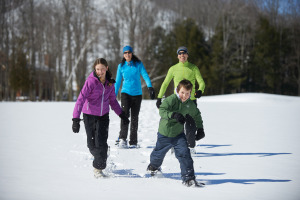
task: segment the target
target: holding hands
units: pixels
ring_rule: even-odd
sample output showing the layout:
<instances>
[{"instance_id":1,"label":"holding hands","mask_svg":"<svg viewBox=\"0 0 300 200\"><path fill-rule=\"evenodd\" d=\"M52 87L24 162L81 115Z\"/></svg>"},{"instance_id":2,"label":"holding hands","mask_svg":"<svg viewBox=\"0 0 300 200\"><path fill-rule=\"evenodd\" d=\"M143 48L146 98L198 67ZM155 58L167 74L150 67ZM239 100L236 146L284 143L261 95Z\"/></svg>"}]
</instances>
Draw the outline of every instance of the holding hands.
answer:
<instances>
[{"instance_id":1,"label":"holding hands","mask_svg":"<svg viewBox=\"0 0 300 200\"><path fill-rule=\"evenodd\" d=\"M128 125L130 121L129 120L124 111L122 111L122 112L119 116L122 120L124 125Z\"/></svg>"}]
</instances>

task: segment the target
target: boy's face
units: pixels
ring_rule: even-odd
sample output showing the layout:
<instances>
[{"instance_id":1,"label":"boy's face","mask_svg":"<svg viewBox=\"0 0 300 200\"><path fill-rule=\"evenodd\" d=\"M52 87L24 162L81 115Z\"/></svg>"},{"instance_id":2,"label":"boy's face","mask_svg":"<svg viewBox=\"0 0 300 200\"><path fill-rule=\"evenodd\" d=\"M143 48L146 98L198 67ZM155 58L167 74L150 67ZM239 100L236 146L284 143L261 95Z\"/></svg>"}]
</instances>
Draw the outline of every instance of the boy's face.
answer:
<instances>
[{"instance_id":1,"label":"boy's face","mask_svg":"<svg viewBox=\"0 0 300 200\"><path fill-rule=\"evenodd\" d=\"M180 98L182 102L184 102L189 99L191 94L191 90L187 90L186 88L182 87L181 87L178 93Z\"/></svg>"}]
</instances>

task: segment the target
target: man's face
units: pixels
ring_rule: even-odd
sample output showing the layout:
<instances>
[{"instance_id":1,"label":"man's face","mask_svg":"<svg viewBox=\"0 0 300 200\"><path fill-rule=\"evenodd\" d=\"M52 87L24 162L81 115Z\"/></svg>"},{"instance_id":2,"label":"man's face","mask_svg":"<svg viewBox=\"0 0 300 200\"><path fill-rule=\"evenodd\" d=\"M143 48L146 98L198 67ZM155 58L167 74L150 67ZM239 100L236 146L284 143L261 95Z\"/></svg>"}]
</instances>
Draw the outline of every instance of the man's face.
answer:
<instances>
[{"instance_id":1,"label":"man's face","mask_svg":"<svg viewBox=\"0 0 300 200\"><path fill-rule=\"evenodd\" d=\"M191 94L191 90L188 90L183 87L181 87L178 93L179 97L180 98L182 102L184 102L189 99Z\"/></svg>"},{"instance_id":2,"label":"man's face","mask_svg":"<svg viewBox=\"0 0 300 200\"><path fill-rule=\"evenodd\" d=\"M181 52L178 52L178 56L179 62L182 62L183 63L187 61L188 57L188 56L187 52L183 51L179 51Z\"/></svg>"}]
</instances>

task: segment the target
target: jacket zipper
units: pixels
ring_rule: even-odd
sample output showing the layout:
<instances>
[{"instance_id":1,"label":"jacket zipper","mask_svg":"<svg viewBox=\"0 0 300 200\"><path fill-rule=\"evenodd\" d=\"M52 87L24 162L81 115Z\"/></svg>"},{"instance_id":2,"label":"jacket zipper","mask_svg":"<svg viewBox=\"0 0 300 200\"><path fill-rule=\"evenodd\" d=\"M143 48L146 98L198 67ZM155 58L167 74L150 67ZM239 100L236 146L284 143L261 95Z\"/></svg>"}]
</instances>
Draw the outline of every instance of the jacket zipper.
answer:
<instances>
[{"instance_id":1,"label":"jacket zipper","mask_svg":"<svg viewBox=\"0 0 300 200\"><path fill-rule=\"evenodd\" d=\"M101 104L101 115L99 116L102 116L103 110L103 102L104 98L105 88L103 84L101 83L103 87L102 99Z\"/></svg>"}]
</instances>

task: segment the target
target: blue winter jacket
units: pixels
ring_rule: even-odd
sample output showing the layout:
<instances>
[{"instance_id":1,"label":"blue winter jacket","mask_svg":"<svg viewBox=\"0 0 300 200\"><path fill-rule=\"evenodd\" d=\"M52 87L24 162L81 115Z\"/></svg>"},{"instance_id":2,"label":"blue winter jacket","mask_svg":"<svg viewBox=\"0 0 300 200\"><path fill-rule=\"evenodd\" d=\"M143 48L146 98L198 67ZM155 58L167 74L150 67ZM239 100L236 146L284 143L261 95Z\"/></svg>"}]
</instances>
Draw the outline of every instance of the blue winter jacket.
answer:
<instances>
[{"instance_id":1,"label":"blue winter jacket","mask_svg":"<svg viewBox=\"0 0 300 200\"><path fill-rule=\"evenodd\" d=\"M141 74L146 83L147 87L152 87L151 81L145 68L142 62L137 62L133 63L133 61L129 62L125 61L123 67L121 62L118 66L116 78L115 88L115 92L116 96L117 96L122 80L123 79L124 79L122 87L121 93L126 93L132 96L142 95L141 76Z\"/></svg>"}]
</instances>

